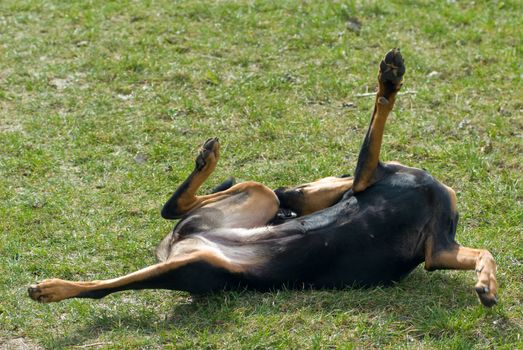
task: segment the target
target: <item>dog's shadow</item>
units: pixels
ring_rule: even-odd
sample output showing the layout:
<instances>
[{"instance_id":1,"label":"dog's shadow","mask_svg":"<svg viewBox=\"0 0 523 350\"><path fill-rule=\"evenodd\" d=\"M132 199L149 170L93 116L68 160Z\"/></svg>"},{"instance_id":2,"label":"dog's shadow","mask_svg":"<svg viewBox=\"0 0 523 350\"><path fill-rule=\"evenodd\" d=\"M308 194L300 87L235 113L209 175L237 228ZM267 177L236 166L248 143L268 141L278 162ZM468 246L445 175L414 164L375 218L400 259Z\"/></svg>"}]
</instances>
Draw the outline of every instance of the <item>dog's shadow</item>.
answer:
<instances>
[{"instance_id":1,"label":"dog's shadow","mask_svg":"<svg viewBox=\"0 0 523 350\"><path fill-rule=\"evenodd\" d=\"M331 315L340 313L363 314L367 317L379 317L383 313L390 320L404 324L405 328L412 328L420 330L420 339L427 333L438 332L438 326L444 330L455 315L463 312L467 309L478 310L474 306L479 305L473 289L473 279L456 273L442 272L427 273L418 268L407 278L395 286L383 288L374 288L312 291L313 290L289 290L266 293L252 292L225 292L204 296L192 297L174 292L173 301L161 302L171 306L170 311L160 312L153 307L139 314L126 311L120 314L118 307L107 310L98 311L98 316L93 316L87 326L83 325L68 336L53 338L53 346L58 348L84 344L107 333L123 328L128 332L137 336L149 336L171 330L181 331L185 334L196 337L203 331L215 334L225 333L252 318L258 323L260 318L269 319L273 316L287 315L314 314ZM497 315L487 312L485 316L493 318ZM165 298L165 292L155 292Z\"/></svg>"}]
</instances>

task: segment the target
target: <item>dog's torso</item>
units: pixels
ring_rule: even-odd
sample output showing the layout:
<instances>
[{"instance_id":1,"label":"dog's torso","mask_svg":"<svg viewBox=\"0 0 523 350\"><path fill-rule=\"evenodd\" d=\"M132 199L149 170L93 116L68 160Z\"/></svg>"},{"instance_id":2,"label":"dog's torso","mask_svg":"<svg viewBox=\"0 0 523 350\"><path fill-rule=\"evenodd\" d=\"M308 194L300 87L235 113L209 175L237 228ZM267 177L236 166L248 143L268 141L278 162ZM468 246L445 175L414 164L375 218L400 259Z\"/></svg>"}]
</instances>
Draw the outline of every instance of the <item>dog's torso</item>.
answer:
<instances>
[{"instance_id":1,"label":"dog's torso","mask_svg":"<svg viewBox=\"0 0 523 350\"><path fill-rule=\"evenodd\" d=\"M250 229L220 228L208 229L212 224L206 221L208 217L215 219L221 216L215 211L206 215L197 210L181 220L159 248L164 259L181 254L208 250L246 268L242 273L225 272L226 278L215 285L217 289L242 287L263 290L284 286L291 288L328 288L361 285L389 284L402 278L424 260L425 242L430 235L439 234L448 235L448 241L452 239L455 216L445 187L435 180L425 171L396 164L384 165L387 175L381 180L362 193L356 194L348 190L339 202L326 209L276 225L259 227ZM210 284L206 283L203 291L209 291ZM200 292L199 287L192 292Z\"/></svg>"}]
</instances>

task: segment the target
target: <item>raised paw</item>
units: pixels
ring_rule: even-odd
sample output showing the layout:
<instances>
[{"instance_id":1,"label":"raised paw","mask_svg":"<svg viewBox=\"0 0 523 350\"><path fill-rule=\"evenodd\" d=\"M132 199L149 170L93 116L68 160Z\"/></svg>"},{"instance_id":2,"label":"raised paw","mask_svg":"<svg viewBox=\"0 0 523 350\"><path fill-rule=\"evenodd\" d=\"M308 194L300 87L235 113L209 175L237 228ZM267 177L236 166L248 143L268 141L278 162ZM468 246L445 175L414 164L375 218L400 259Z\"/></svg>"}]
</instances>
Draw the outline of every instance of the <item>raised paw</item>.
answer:
<instances>
[{"instance_id":1,"label":"raised paw","mask_svg":"<svg viewBox=\"0 0 523 350\"><path fill-rule=\"evenodd\" d=\"M381 87L385 89L383 92L385 96L389 93L398 91L400 89L402 80L405 73L405 67L403 59L399 49L394 48L386 54L384 58L380 63L379 82L384 85Z\"/></svg>"},{"instance_id":2,"label":"raised paw","mask_svg":"<svg viewBox=\"0 0 523 350\"><path fill-rule=\"evenodd\" d=\"M483 253L478 260L476 268L476 272L478 277L478 281L475 287L475 289L482 304L488 307L494 306L497 302L497 282L495 274L496 274L496 265L494 259L490 253Z\"/></svg>"},{"instance_id":3,"label":"raised paw","mask_svg":"<svg viewBox=\"0 0 523 350\"><path fill-rule=\"evenodd\" d=\"M74 296L78 293L78 289L73 282L66 281L58 279L48 279L34 285L31 285L28 289L28 293L30 298L41 303L57 302L70 297Z\"/></svg>"},{"instance_id":4,"label":"raised paw","mask_svg":"<svg viewBox=\"0 0 523 350\"><path fill-rule=\"evenodd\" d=\"M220 146L218 138L214 137L216 138L211 138L205 141L201 147L198 155L195 162L196 164L196 170L201 171L208 165L212 166L214 168L219 157L219 152Z\"/></svg>"}]
</instances>

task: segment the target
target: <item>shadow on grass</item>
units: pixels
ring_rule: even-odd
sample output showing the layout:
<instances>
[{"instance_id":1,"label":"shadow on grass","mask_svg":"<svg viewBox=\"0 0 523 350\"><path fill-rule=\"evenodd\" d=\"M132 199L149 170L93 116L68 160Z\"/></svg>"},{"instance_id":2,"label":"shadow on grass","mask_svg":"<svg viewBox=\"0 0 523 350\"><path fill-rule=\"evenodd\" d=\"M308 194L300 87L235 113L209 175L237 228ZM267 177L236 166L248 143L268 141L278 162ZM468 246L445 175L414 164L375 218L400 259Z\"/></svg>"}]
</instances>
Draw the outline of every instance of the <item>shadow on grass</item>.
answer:
<instances>
[{"instance_id":1,"label":"shadow on grass","mask_svg":"<svg viewBox=\"0 0 523 350\"><path fill-rule=\"evenodd\" d=\"M81 326L73 334L53 340L52 346L57 348L83 344L106 333L123 329L135 336L152 336L167 331L181 332L186 336L198 336L203 332L209 334L220 334L228 332L250 322L261 322L272 317L295 316L298 323L301 315L313 318L315 314L329 317L344 313L366 317L383 317L396 324L400 323L407 329L416 329L420 339L426 336L438 338L447 334L452 327L452 318L461 317L464 312L476 314L485 312L480 307L475 308L478 302L473 289L472 279L457 273L441 272L427 273L418 268L408 278L392 287L367 289L276 291L268 293L248 292L225 292L191 298L180 297L179 293L175 293L173 302L163 303L172 307L172 311L148 309L140 314L127 311L122 304L121 313L102 311L102 317L94 317L88 322L89 326ZM494 313L486 310L487 318L500 318ZM506 324L507 328L517 328L516 325Z\"/></svg>"}]
</instances>

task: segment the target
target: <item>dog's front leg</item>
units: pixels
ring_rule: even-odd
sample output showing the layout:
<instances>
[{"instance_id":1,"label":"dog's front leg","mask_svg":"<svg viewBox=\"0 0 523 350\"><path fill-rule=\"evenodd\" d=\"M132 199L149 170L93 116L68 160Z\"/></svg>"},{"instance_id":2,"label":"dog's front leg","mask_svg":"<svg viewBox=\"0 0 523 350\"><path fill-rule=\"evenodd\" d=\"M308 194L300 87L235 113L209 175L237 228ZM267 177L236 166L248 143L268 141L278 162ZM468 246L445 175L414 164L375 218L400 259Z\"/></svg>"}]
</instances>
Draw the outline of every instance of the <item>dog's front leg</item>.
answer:
<instances>
[{"instance_id":1,"label":"dog's front leg","mask_svg":"<svg viewBox=\"0 0 523 350\"><path fill-rule=\"evenodd\" d=\"M379 158L385 124L388 116L392 110L394 105L397 92L400 90L405 69L404 62L399 50L394 49L387 53L380 65L378 78L379 86L376 96L375 105L370 125L369 127L359 154L353 185L353 190L355 193L363 191L381 178L381 168L379 162Z\"/></svg>"},{"instance_id":2,"label":"dog's front leg","mask_svg":"<svg viewBox=\"0 0 523 350\"><path fill-rule=\"evenodd\" d=\"M425 267L428 271L439 269L475 270L477 275L478 280L476 284L475 289L482 304L490 308L497 303L497 291L496 268L496 264L492 255L489 251L482 249L476 249L464 247L454 243L450 248L436 252L431 252L426 256Z\"/></svg>"}]
</instances>

